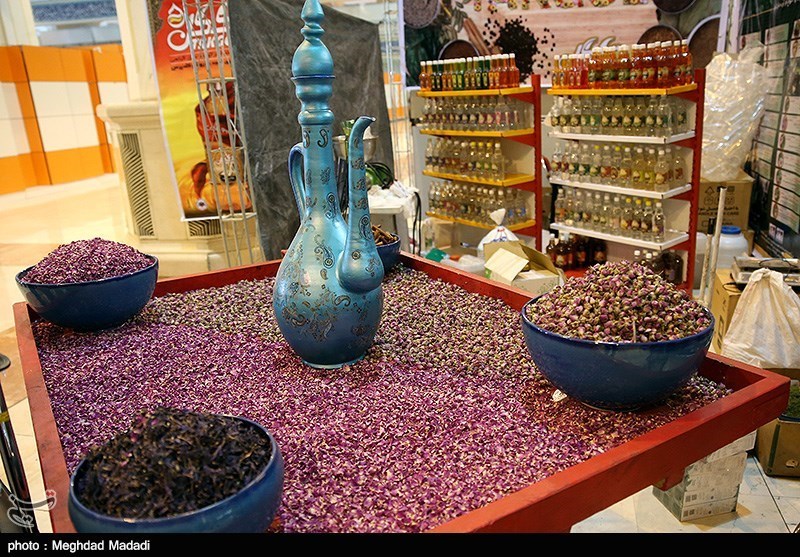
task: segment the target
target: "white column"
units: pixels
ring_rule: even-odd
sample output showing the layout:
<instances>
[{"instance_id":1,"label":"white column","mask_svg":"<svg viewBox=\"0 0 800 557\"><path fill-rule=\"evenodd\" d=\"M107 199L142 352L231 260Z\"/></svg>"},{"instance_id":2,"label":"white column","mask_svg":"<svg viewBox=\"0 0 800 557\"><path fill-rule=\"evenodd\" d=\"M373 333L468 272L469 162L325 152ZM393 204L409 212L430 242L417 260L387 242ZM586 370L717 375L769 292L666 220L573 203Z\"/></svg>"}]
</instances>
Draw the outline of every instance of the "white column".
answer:
<instances>
[{"instance_id":1,"label":"white column","mask_svg":"<svg viewBox=\"0 0 800 557\"><path fill-rule=\"evenodd\" d=\"M30 0L0 0L0 46L31 45L37 46L39 43L35 28L35 22Z\"/></svg>"},{"instance_id":2,"label":"white column","mask_svg":"<svg viewBox=\"0 0 800 557\"><path fill-rule=\"evenodd\" d=\"M154 75L154 66L146 0L115 0L118 22L126 68L129 98L132 102L158 100L157 87Z\"/></svg>"}]
</instances>

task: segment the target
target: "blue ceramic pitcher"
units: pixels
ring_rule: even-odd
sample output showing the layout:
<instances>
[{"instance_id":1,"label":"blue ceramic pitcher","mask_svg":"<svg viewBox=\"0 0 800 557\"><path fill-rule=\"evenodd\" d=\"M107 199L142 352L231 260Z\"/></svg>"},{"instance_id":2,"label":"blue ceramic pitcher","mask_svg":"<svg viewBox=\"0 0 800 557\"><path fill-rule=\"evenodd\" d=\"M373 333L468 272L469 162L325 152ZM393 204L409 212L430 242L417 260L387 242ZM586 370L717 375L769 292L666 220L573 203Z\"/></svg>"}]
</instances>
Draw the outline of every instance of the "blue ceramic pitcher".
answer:
<instances>
[{"instance_id":1,"label":"blue ceramic pitcher","mask_svg":"<svg viewBox=\"0 0 800 557\"><path fill-rule=\"evenodd\" d=\"M349 137L348 150L349 175L348 180L349 199L347 223L339 209L332 144L334 116L329 106L334 76L332 56L321 40L324 15L319 0L307 0L302 11L304 41L295 52L292 64L293 80L301 107L298 119L302 129L302 142L294 146L289 153L289 173L300 216L300 227L279 267L273 293L273 310L280 329L285 339L305 363L316 368L335 368L360 360L372 344L381 319L383 303L382 281L385 272L375 244L370 220L364 158L363 135L374 119L362 116L356 122Z\"/></svg>"}]
</instances>

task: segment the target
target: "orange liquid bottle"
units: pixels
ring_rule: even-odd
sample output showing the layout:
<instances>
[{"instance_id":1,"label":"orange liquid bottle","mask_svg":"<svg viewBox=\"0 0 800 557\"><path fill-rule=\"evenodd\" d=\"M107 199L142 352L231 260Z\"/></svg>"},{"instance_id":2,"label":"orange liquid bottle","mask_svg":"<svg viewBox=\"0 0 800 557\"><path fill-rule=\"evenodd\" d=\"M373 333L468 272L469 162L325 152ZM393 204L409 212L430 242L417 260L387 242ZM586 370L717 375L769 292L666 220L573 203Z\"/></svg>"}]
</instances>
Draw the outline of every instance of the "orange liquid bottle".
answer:
<instances>
[{"instance_id":1,"label":"orange liquid bottle","mask_svg":"<svg viewBox=\"0 0 800 557\"><path fill-rule=\"evenodd\" d=\"M420 88L421 90L426 91L430 90L429 83L428 61L422 61L421 64L421 68L418 79Z\"/></svg>"},{"instance_id":2,"label":"orange liquid bottle","mask_svg":"<svg viewBox=\"0 0 800 557\"><path fill-rule=\"evenodd\" d=\"M652 88L656 86L656 61L654 57L654 53L657 43L648 43L643 50L642 63L642 88Z\"/></svg>"},{"instance_id":3,"label":"orange liquid bottle","mask_svg":"<svg viewBox=\"0 0 800 557\"><path fill-rule=\"evenodd\" d=\"M506 54L501 55L500 78L500 88L509 88L511 79L510 60L510 56Z\"/></svg>"},{"instance_id":4,"label":"orange liquid bottle","mask_svg":"<svg viewBox=\"0 0 800 557\"><path fill-rule=\"evenodd\" d=\"M643 50L642 45L634 44L632 47L630 59L629 84L630 88L642 88L642 67L643 63L642 58Z\"/></svg>"},{"instance_id":5,"label":"orange liquid bottle","mask_svg":"<svg viewBox=\"0 0 800 557\"><path fill-rule=\"evenodd\" d=\"M580 83L579 87L582 89L585 89L589 87L588 82L588 68L590 56L589 52L581 55L580 66Z\"/></svg>"},{"instance_id":6,"label":"orange liquid bottle","mask_svg":"<svg viewBox=\"0 0 800 557\"><path fill-rule=\"evenodd\" d=\"M655 57L657 69L656 87L665 88L670 86L671 74L671 61L670 59L671 41L664 41L659 44Z\"/></svg>"},{"instance_id":7,"label":"orange liquid bottle","mask_svg":"<svg viewBox=\"0 0 800 557\"><path fill-rule=\"evenodd\" d=\"M515 53L511 53L509 63L511 73L510 82L510 87L516 88L520 86L520 72L518 67L516 63L516 57Z\"/></svg>"},{"instance_id":8,"label":"orange liquid bottle","mask_svg":"<svg viewBox=\"0 0 800 557\"><path fill-rule=\"evenodd\" d=\"M694 82L694 72L692 55L689 49L688 40L685 39L681 41L680 50L681 65L682 77L681 84L689 84Z\"/></svg>"},{"instance_id":9,"label":"orange liquid bottle","mask_svg":"<svg viewBox=\"0 0 800 557\"><path fill-rule=\"evenodd\" d=\"M627 45L623 45L618 48L617 63L617 88L626 88L630 87L630 77L631 53Z\"/></svg>"},{"instance_id":10,"label":"orange liquid bottle","mask_svg":"<svg viewBox=\"0 0 800 557\"><path fill-rule=\"evenodd\" d=\"M594 47L591 52L589 58L588 63L587 80L589 89L595 89L600 88L600 81L602 77L601 62L601 49L598 47Z\"/></svg>"},{"instance_id":11,"label":"orange liquid bottle","mask_svg":"<svg viewBox=\"0 0 800 557\"><path fill-rule=\"evenodd\" d=\"M677 86L682 84L683 80L683 70L681 58L681 41L673 41L671 47L670 53L671 63L671 86Z\"/></svg>"}]
</instances>

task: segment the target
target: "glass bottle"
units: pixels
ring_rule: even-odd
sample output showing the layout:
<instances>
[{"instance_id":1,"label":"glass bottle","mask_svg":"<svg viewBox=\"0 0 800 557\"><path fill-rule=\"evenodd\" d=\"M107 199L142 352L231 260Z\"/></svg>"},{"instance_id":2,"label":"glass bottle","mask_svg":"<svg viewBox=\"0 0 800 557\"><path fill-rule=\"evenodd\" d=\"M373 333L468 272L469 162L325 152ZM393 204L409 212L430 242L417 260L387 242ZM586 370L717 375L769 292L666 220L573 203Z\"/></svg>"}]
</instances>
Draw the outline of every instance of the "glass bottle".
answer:
<instances>
[{"instance_id":1,"label":"glass bottle","mask_svg":"<svg viewBox=\"0 0 800 557\"><path fill-rule=\"evenodd\" d=\"M561 169L562 147L562 142L555 142L554 148L550 163L550 174L551 178L560 179L561 177Z\"/></svg>"},{"instance_id":2,"label":"glass bottle","mask_svg":"<svg viewBox=\"0 0 800 557\"><path fill-rule=\"evenodd\" d=\"M642 199L637 197L634 202L633 210L630 223L630 236L634 238L641 238L641 229L640 227L643 215Z\"/></svg>"},{"instance_id":3,"label":"glass bottle","mask_svg":"<svg viewBox=\"0 0 800 557\"><path fill-rule=\"evenodd\" d=\"M624 109L623 102L621 97L616 97L613 101L611 112L611 133L615 135L623 135L623 125Z\"/></svg>"},{"instance_id":4,"label":"glass bottle","mask_svg":"<svg viewBox=\"0 0 800 557\"><path fill-rule=\"evenodd\" d=\"M642 58L643 54L643 45L635 44L632 46L629 81L630 86L634 88L642 88L642 74L643 62Z\"/></svg>"},{"instance_id":5,"label":"glass bottle","mask_svg":"<svg viewBox=\"0 0 800 557\"><path fill-rule=\"evenodd\" d=\"M653 167L653 178L654 190L662 193L668 190L670 185L668 180L669 164L666 156L665 149L659 148L655 163Z\"/></svg>"},{"instance_id":6,"label":"glass bottle","mask_svg":"<svg viewBox=\"0 0 800 557\"><path fill-rule=\"evenodd\" d=\"M668 100L667 96L661 96L658 104L656 116L656 122L655 126L657 135L664 137L672 135L673 131L673 124L671 104Z\"/></svg>"},{"instance_id":7,"label":"glass bottle","mask_svg":"<svg viewBox=\"0 0 800 557\"><path fill-rule=\"evenodd\" d=\"M681 56L681 41L677 40L671 42L670 59L670 69L671 71L670 86L677 86L683 84L683 72Z\"/></svg>"},{"instance_id":8,"label":"glass bottle","mask_svg":"<svg viewBox=\"0 0 800 557\"><path fill-rule=\"evenodd\" d=\"M643 262L643 256L641 250L637 249L635 249L633 255L633 259L634 263L642 264Z\"/></svg>"},{"instance_id":9,"label":"glass bottle","mask_svg":"<svg viewBox=\"0 0 800 557\"><path fill-rule=\"evenodd\" d=\"M646 126L647 105L644 98L638 96L635 101L633 116L632 135L637 136L641 136L645 134Z\"/></svg>"},{"instance_id":10,"label":"glass bottle","mask_svg":"<svg viewBox=\"0 0 800 557\"><path fill-rule=\"evenodd\" d=\"M600 88L601 78L602 80L601 65L601 47L594 47L591 51L588 64L587 79L589 88L594 89Z\"/></svg>"},{"instance_id":11,"label":"glass bottle","mask_svg":"<svg viewBox=\"0 0 800 557\"><path fill-rule=\"evenodd\" d=\"M579 152L580 144L577 142L573 142L571 148L570 152L569 165L569 181L580 181L580 150Z\"/></svg>"},{"instance_id":12,"label":"glass bottle","mask_svg":"<svg viewBox=\"0 0 800 557\"><path fill-rule=\"evenodd\" d=\"M631 136L635 135L634 128L634 124L635 102L634 97L625 97L623 100L623 109L621 129L621 135Z\"/></svg>"},{"instance_id":13,"label":"glass bottle","mask_svg":"<svg viewBox=\"0 0 800 557\"><path fill-rule=\"evenodd\" d=\"M617 64L616 87L619 88L628 88L630 85L630 69L632 57L629 45L623 45L617 48Z\"/></svg>"},{"instance_id":14,"label":"glass bottle","mask_svg":"<svg viewBox=\"0 0 800 557\"><path fill-rule=\"evenodd\" d=\"M593 134L599 134L601 131L602 101L600 97L593 97L589 105L590 119L588 133Z\"/></svg>"},{"instance_id":15,"label":"glass bottle","mask_svg":"<svg viewBox=\"0 0 800 557\"><path fill-rule=\"evenodd\" d=\"M643 171L642 176L642 188L650 191L655 191L655 175L656 153L654 148L648 148L645 154Z\"/></svg>"},{"instance_id":16,"label":"glass bottle","mask_svg":"<svg viewBox=\"0 0 800 557\"><path fill-rule=\"evenodd\" d=\"M601 125L600 133L610 135L614 133L611 123L612 123L613 102L611 98L606 97L602 98Z\"/></svg>"},{"instance_id":17,"label":"glass bottle","mask_svg":"<svg viewBox=\"0 0 800 557\"><path fill-rule=\"evenodd\" d=\"M670 97L673 120L673 133L683 133L688 131L688 124L687 101L684 100L678 97Z\"/></svg>"},{"instance_id":18,"label":"glass bottle","mask_svg":"<svg viewBox=\"0 0 800 557\"><path fill-rule=\"evenodd\" d=\"M671 49L671 41L664 41L659 44L655 55L657 68L656 87L662 88L666 88L670 86L671 75L670 58L669 54Z\"/></svg>"},{"instance_id":19,"label":"glass bottle","mask_svg":"<svg viewBox=\"0 0 800 557\"><path fill-rule=\"evenodd\" d=\"M664 266L664 278L673 284L678 285L682 283L683 279L683 269L684 265L683 258L675 251L668 251L663 254Z\"/></svg>"},{"instance_id":20,"label":"glass bottle","mask_svg":"<svg viewBox=\"0 0 800 557\"><path fill-rule=\"evenodd\" d=\"M600 145L596 144L592 146L591 160L589 170L589 182L600 184L601 182L601 177L602 157Z\"/></svg>"},{"instance_id":21,"label":"glass bottle","mask_svg":"<svg viewBox=\"0 0 800 557\"><path fill-rule=\"evenodd\" d=\"M600 239L595 239L592 246L591 264L604 264L607 260L607 245L605 241Z\"/></svg>"},{"instance_id":22,"label":"glass bottle","mask_svg":"<svg viewBox=\"0 0 800 557\"><path fill-rule=\"evenodd\" d=\"M608 192L603 195L602 209L601 212L601 227L600 231L605 233L609 233L611 228L612 218L612 205L611 196Z\"/></svg>"},{"instance_id":23,"label":"glass bottle","mask_svg":"<svg viewBox=\"0 0 800 557\"><path fill-rule=\"evenodd\" d=\"M591 167L591 161L592 157L589 149L589 145L585 143L581 144L581 149L579 163L579 170L578 175L581 182L591 182L591 177L590 173Z\"/></svg>"},{"instance_id":24,"label":"glass bottle","mask_svg":"<svg viewBox=\"0 0 800 557\"><path fill-rule=\"evenodd\" d=\"M546 254L553 264L556 265L556 253L558 242L558 238L554 236L550 238L550 240L546 249Z\"/></svg>"},{"instance_id":25,"label":"glass bottle","mask_svg":"<svg viewBox=\"0 0 800 557\"><path fill-rule=\"evenodd\" d=\"M656 119L658 111L658 101L656 96L651 96L648 102L646 113L645 122L643 127L644 135L653 137L658 136L656 124Z\"/></svg>"},{"instance_id":26,"label":"glass bottle","mask_svg":"<svg viewBox=\"0 0 800 557\"><path fill-rule=\"evenodd\" d=\"M619 180L619 174L621 165L622 151L620 144L615 144L611 150L611 158L608 181L608 184L613 185L617 185Z\"/></svg>"},{"instance_id":27,"label":"glass bottle","mask_svg":"<svg viewBox=\"0 0 800 557\"><path fill-rule=\"evenodd\" d=\"M681 50L682 80L682 84L689 84L694 82L694 72L692 56L687 39L681 40Z\"/></svg>"},{"instance_id":28,"label":"glass bottle","mask_svg":"<svg viewBox=\"0 0 800 557\"><path fill-rule=\"evenodd\" d=\"M559 238L556 247L556 256L554 265L564 270L569 270L569 249L567 243L568 234L563 231L559 233Z\"/></svg>"},{"instance_id":29,"label":"glass bottle","mask_svg":"<svg viewBox=\"0 0 800 557\"><path fill-rule=\"evenodd\" d=\"M642 61L642 88L652 88L656 86L656 61L654 56L654 52L658 43L648 43L643 50Z\"/></svg>"},{"instance_id":30,"label":"glass bottle","mask_svg":"<svg viewBox=\"0 0 800 557\"><path fill-rule=\"evenodd\" d=\"M608 233L615 235L621 235L621 228L622 208L620 198L617 194L613 199L613 204L610 211L609 228Z\"/></svg>"},{"instance_id":31,"label":"glass bottle","mask_svg":"<svg viewBox=\"0 0 800 557\"><path fill-rule=\"evenodd\" d=\"M574 195L574 200L572 216L572 222L571 226L578 227L583 227L582 217L583 215L583 202L584 204L583 195L583 191L579 189L576 189Z\"/></svg>"},{"instance_id":32,"label":"glass bottle","mask_svg":"<svg viewBox=\"0 0 800 557\"><path fill-rule=\"evenodd\" d=\"M631 197L626 197L620 218L620 232L622 236L631 237L631 225L633 218L633 203Z\"/></svg>"},{"instance_id":33,"label":"glass bottle","mask_svg":"<svg viewBox=\"0 0 800 557\"><path fill-rule=\"evenodd\" d=\"M664 266L663 259L660 254L654 253L652 255L651 267L654 273L655 274L662 277L664 276Z\"/></svg>"},{"instance_id":34,"label":"glass bottle","mask_svg":"<svg viewBox=\"0 0 800 557\"><path fill-rule=\"evenodd\" d=\"M633 161L630 146L625 146L620 158L619 168L618 172L617 185L620 187L624 187L628 188L632 187L632 165ZM617 145L614 150L620 147Z\"/></svg>"},{"instance_id":35,"label":"glass bottle","mask_svg":"<svg viewBox=\"0 0 800 557\"><path fill-rule=\"evenodd\" d=\"M554 222L560 223L564 223L566 219L565 217L567 204L566 203L566 188L562 187L558 192L554 206L554 213L553 218Z\"/></svg>"},{"instance_id":36,"label":"glass bottle","mask_svg":"<svg viewBox=\"0 0 800 557\"><path fill-rule=\"evenodd\" d=\"M575 226L576 201L574 193L574 188L568 187L564 189L566 194L565 213L565 218L563 222L568 226Z\"/></svg>"},{"instance_id":37,"label":"glass bottle","mask_svg":"<svg viewBox=\"0 0 800 557\"><path fill-rule=\"evenodd\" d=\"M602 149L600 173L600 184L611 184L611 173L612 163L611 150L609 145L605 144Z\"/></svg>"},{"instance_id":38,"label":"glass bottle","mask_svg":"<svg viewBox=\"0 0 800 557\"><path fill-rule=\"evenodd\" d=\"M646 199L644 202L644 206L639 224L640 236L643 240L651 241L653 236L652 233L653 211L652 203L651 199Z\"/></svg>"},{"instance_id":39,"label":"glass bottle","mask_svg":"<svg viewBox=\"0 0 800 557\"><path fill-rule=\"evenodd\" d=\"M680 187L685 185L689 180L689 179L686 173L686 165L685 160L681 152L680 148L676 148L674 154L672 155L671 162L673 178L672 183L673 187Z\"/></svg>"},{"instance_id":40,"label":"glass bottle","mask_svg":"<svg viewBox=\"0 0 800 557\"><path fill-rule=\"evenodd\" d=\"M521 80L521 74L516 62L516 57L515 53L510 53L510 59L509 64L511 72L510 83L510 87L516 88L520 86Z\"/></svg>"},{"instance_id":41,"label":"glass bottle","mask_svg":"<svg viewBox=\"0 0 800 557\"><path fill-rule=\"evenodd\" d=\"M653 241L658 242L663 242L665 239L665 216L661 202L657 200L653 214L653 226L652 224Z\"/></svg>"},{"instance_id":42,"label":"glass bottle","mask_svg":"<svg viewBox=\"0 0 800 557\"><path fill-rule=\"evenodd\" d=\"M588 191L584 193L581 217L581 222L584 228L591 229L593 228L594 200L593 202L592 192Z\"/></svg>"},{"instance_id":43,"label":"glass bottle","mask_svg":"<svg viewBox=\"0 0 800 557\"><path fill-rule=\"evenodd\" d=\"M603 229L604 225L603 203L601 193L599 192L595 192L592 206L591 221L591 227L593 230L600 231Z\"/></svg>"},{"instance_id":44,"label":"glass bottle","mask_svg":"<svg viewBox=\"0 0 800 557\"><path fill-rule=\"evenodd\" d=\"M574 264L575 268L583 268L587 266L588 260L587 242L586 242L585 238L575 235L573 242Z\"/></svg>"},{"instance_id":45,"label":"glass bottle","mask_svg":"<svg viewBox=\"0 0 800 557\"><path fill-rule=\"evenodd\" d=\"M631 187L638 189L646 189L644 184L645 164L645 159L643 149L642 147L637 147L632 160L631 175Z\"/></svg>"},{"instance_id":46,"label":"glass bottle","mask_svg":"<svg viewBox=\"0 0 800 557\"><path fill-rule=\"evenodd\" d=\"M502 151L500 142L495 142L493 151L491 158L492 178L496 180L500 181L505 179L505 160Z\"/></svg>"},{"instance_id":47,"label":"glass bottle","mask_svg":"<svg viewBox=\"0 0 800 557\"><path fill-rule=\"evenodd\" d=\"M572 109L570 113L570 119L569 124L571 133L581 133L581 125L580 121L581 115L581 106L580 97L572 97Z\"/></svg>"}]
</instances>

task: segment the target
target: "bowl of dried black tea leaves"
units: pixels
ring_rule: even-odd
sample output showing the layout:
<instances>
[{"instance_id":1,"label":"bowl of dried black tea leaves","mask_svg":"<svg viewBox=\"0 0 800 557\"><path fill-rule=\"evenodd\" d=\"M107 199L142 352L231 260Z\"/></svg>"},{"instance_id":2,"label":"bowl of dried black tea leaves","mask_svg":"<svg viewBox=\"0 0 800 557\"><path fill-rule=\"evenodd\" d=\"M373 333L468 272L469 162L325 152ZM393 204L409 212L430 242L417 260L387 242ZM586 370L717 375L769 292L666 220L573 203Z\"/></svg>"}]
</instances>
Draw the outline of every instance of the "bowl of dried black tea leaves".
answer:
<instances>
[{"instance_id":1,"label":"bowl of dried black tea leaves","mask_svg":"<svg viewBox=\"0 0 800 557\"><path fill-rule=\"evenodd\" d=\"M90 451L74 470L71 479L68 506L71 519L78 533L254 533L267 531L274 519L282 498L284 465L280 451L272 435L262 425L242 417L200 413L162 407L139 414L129 429Z\"/></svg>"}]
</instances>

